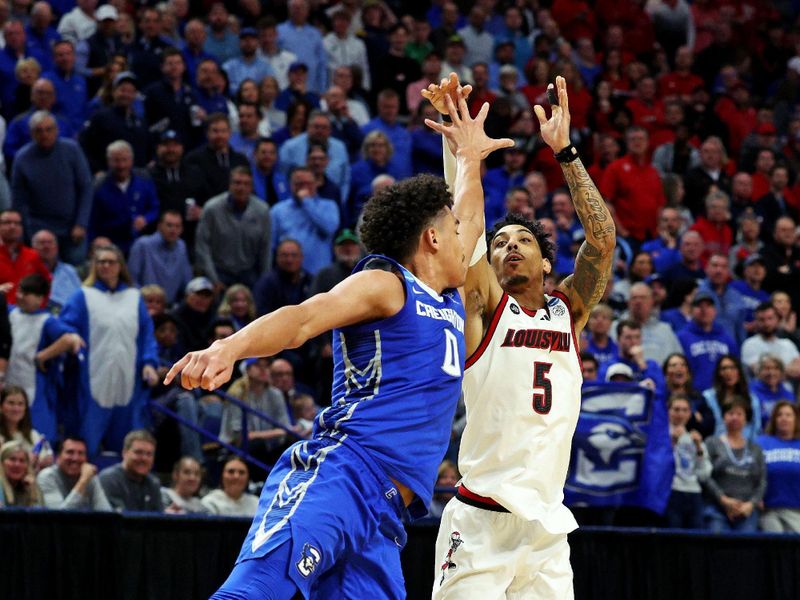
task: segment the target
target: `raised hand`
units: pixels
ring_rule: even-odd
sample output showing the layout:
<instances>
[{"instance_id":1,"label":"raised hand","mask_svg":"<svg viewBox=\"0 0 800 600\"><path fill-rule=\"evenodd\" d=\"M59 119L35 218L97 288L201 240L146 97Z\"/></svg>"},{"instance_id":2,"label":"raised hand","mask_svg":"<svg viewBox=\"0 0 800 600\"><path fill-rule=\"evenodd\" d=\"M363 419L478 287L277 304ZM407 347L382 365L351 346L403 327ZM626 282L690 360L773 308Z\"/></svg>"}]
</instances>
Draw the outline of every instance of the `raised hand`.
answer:
<instances>
[{"instance_id":1,"label":"raised hand","mask_svg":"<svg viewBox=\"0 0 800 600\"><path fill-rule=\"evenodd\" d=\"M432 83L427 88L422 90L421 95L429 101L440 114L450 114L446 99L449 95L454 104L457 104L460 97L466 100L472 90L472 86L468 84L461 87L457 74L452 71L448 78L443 78L438 86Z\"/></svg>"},{"instance_id":2,"label":"raised hand","mask_svg":"<svg viewBox=\"0 0 800 600\"><path fill-rule=\"evenodd\" d=\"M547 119L544 107L540 105L534 106L534 111L539 121L542 138L554 152L558 152L570 145L570 118L568 98L565 79L561 76L556 76L555 90L558 100L558 105L551 105L551 117ZM549 84L547 89L552 89L554 84Z\"/></svg>"},{"instance_id":3,"label":"raised hand","mask_svg":"<svg viewBox=\"0 0 800 600\"><path fill-rule=\"evenodd\" d=\"M214 343L206 350L188 353L180 360L172 366L164 381L164 385L169 385L180 372L182 386L187 389L193 389L197 387L212 391L230 379L235 360L227 355L222 347Z\"/></svg>"},{"instance_id":4,"label":"raised hand","mask_svg":"<svg viewBox=\"0 0 800 600\"><path fill-rule=\"evenodd\" d=\"M458 110L455 105L450 94L445 95L445 102L452 121L452 126L446 126L428 119L425 120L426 125L443 135L447 141L454 155L479 160L486 158L490 153L496 150L514 146L514 141L508 138L494 139L487 136L483 127L489 108L489 103L484 103L475 119L470 116L463 92L456 90L458 98Z\"/></svg>"}]
</instances>

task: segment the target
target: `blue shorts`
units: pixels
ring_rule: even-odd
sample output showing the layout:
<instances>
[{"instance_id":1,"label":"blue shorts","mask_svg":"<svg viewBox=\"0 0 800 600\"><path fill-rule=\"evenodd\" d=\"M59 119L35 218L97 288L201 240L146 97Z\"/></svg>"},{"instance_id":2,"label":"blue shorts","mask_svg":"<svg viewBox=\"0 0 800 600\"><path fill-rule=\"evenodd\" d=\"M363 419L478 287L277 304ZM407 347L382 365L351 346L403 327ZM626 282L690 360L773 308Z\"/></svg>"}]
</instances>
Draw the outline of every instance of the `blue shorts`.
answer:
<instances>
[{"instance_id":1,"label":"blue shorts","mask_svg":"<svg viewBox=\"0 0 800 600\"><path fill-rule=\"evenodd\" d=\"M305 598L336 599L388 599L405 598L405 589L400 560L400 549L405 545L406 536L402 521L405 508L395 486L355 443L326 436L292 445L280 458L270 474L260 498L259 507L232 574L213 598L290 598L298 589Z\"/></svg>"}]
</instances>

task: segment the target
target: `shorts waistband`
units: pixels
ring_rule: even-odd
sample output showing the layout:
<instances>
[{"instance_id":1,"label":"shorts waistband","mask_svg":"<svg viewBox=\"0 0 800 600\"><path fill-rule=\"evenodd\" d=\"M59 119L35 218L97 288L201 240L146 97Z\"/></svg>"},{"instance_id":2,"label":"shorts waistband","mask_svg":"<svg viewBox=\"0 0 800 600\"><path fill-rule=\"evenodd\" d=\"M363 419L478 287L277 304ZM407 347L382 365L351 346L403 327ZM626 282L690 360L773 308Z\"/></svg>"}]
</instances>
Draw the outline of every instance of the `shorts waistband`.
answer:
<instances>
[{"instance_id":1,"label":"shorts waistband","mask_svg":"<svg viewBox=\"0 0 800 600\"><path fill-rule=\"evenodd\" d=\"M479 495L469 490L462 484L457 489L456 499L466 504L486 510L497 512L510 513L510 511L498 503L493 499Z\"/></svg>"}]
</instances>

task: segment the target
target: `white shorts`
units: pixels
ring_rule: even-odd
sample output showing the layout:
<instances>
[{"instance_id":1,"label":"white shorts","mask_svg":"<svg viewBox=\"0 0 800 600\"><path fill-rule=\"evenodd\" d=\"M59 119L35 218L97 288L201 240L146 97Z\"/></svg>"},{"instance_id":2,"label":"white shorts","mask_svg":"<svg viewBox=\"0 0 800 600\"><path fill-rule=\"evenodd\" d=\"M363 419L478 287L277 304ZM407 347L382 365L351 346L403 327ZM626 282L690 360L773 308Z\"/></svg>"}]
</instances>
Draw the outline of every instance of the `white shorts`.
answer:
<instances>
[{"instance_id":1,"label":"white shorts","mask_svg":"<svg viewBox=\"0 0 800 600\"><path fill-rule=\"evenodd\" d=\"M528 521L507 512L498 512L469 505L454 497L444 509L437 538L435 579L432 600L453 599L508 600L525 599L548 600L570 600L574 599L572 570L569 558L569 547L566 534L550 534L538 521Z\"/></svg>"}]
</instances>

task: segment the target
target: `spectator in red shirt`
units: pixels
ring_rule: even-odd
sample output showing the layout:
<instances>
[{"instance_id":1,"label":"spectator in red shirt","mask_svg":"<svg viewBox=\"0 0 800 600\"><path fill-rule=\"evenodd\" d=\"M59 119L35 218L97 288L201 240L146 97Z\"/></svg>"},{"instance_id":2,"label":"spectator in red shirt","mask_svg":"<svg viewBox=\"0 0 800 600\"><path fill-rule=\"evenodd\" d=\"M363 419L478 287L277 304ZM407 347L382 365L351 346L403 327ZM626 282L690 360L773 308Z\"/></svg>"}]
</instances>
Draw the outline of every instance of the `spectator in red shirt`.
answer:
<instances>
[{"instance_id":1,"label":"spectator in red shirt","mask_svg":"<svg viewBox=\"0 0 800 600\"><path fill-rule=\"evenodd\" d=\"M473 89L470 94L468 102L470 114L475 118L483 104L487 101L490 105L497 99L497 95L489 89L489 71L487 63L483 62L478 62L472 65L472 81Z\"/></svg>"},{"instance_id":2,"label":"spectator in red shirt","mask_svg":"<svg viewBox=\"0 0 800 600\"><path fill-rule=\"evenodd\" d=\"M691 101L692 93L697 86L702 86L704 82L700 77L692 72L694 57L691 49L686 46L680 46L676 51L674 60L676 65L672 71L660 77L658 83L659 96L664 99L675 97L683 103L688 103Z\"/></svg>"},{"instance_id":3,"label":"spectator in red shirt","mask_svg":"<svg viewBox=\"0 0 800 600\"><path fill-rule=\"evenodd\" d=\"M770 174L776 163L776 155L771 149L763 148L757 152L755 163L755 169L752 175L753 186L752 191L752 200L755 202L770 191Z\"/></svg>"},{"instance_id":4,"label":"spectator in red shirt","mask_svg":"<svg viewBox=\"0 0 800 600\"><path fill-rule=\"evenodd\" d=\"M611 163L604 173L601 188L604 198L615 208L615 218L619 233L624 237L629 237L639 242L643 242L656 234L658 210L666 203L661 181L657 171L650 163L648 155L648 133L643 127L632 126L626 132L627 154Z\"/></svg>"},{"instance_id":5,"label":"spectator in red shirt","mask_svg":"<svg viewBox=\"0 0 800 600\"><path fill-rule=\"evenodd\" d=\"M595 35L596 31L595 11L583 0L555 0L551 8L551 14L566 38L572 42L582 37L593 39Z\"/></svg>"},{"instance_id":6,"label":"spectator in red shirt","mask_svg":"<svg viewBox=\"0 0 800 600\"><path fill-rule=\"evenodd\" d=\"M598 182L602 181L606 168L615 160L620 156L621 150L619 142L611 135L607 134L601 134L597 139L595 153L594 152L595 159L587 171L594 181Z\"/></svg>"},{"instance_id":7,"label":"spectator in red shirt","mask_svg":"<svg viewBox=\"0 0 800 600\"><path fill-rule=\"evenodd\" d=\"M626 106L631 112L634 124L645 128L651 136L663 121L664 117L664 106L662 101L656 97L656 87L655 80L651 77L647 76L642 78L637 82L634 96L626 102Z\"/></svg>"},{"instance_id":8,"label":"spectator in red shirt","mask_svg":"<svg viewBox=\"0 0 800 600\"><path fill-rule=\"evenodd\" d=\"M22 219L20 213L14 210L6 210L0 213L0 255L0 284L12 283L12 287L7 293L6 297L9 304L16 304L16 290L20 280L25 276L37 273L46 278L49 283L51 275L36 251L22 243L23 234Z\"/></svg>"},{"instance_id":9,"label":"spectator in red shirt","mask_svg":"<svg viewBox=\"0 0 800 600\"><path fill-rule=\"evenodd\" d=\"M727 257L733 242L733 231L730 224L730 201L728 196L725 192L718 190L713 190L705 197L705 214L698 217L690 229L700 233L705 243L705 247L701 259L705 263L712 254L722 254Z\"/></svg>"},{"instance_id":10,"label":"spectator in red shirt","mask_svg":"<svg viewBox=\"0 0 800 600\"><path fill-rule=\"evenodd\" d=\"M738 156L745 138L756 128L756 110L751 104L750 92L743 82L738 82L731 87L730 96L722 96L716 104L714 110L728 130L728 147L732 155Z\"/></svg>"}]
</instances>

